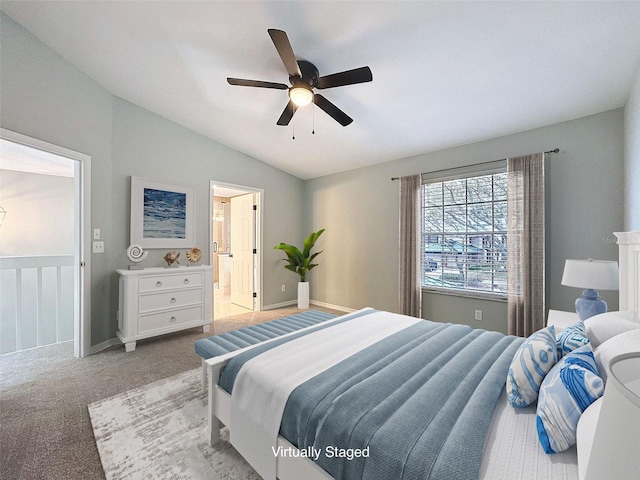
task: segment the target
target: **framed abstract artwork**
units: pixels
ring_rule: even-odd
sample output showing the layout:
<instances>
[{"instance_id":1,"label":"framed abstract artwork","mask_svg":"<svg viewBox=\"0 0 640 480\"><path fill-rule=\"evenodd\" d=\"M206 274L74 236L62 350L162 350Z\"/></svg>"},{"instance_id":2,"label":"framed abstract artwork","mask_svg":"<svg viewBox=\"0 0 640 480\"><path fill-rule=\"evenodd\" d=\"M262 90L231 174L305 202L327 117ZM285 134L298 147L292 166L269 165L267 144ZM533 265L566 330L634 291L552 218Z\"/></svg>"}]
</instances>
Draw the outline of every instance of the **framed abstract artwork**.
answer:
<instances>
[{"instance_id":1,"label":"framed abstract artwork","mask_svg":"<svg viewBox=\"0 0 640 480\"><path fill-rule=\"evenodd\" d=\"M131 176L131 185L130 243L139 245L143 248L192 248L195 244L195 196L193 187L177 185Z\"/></svg>"}]
</instances>

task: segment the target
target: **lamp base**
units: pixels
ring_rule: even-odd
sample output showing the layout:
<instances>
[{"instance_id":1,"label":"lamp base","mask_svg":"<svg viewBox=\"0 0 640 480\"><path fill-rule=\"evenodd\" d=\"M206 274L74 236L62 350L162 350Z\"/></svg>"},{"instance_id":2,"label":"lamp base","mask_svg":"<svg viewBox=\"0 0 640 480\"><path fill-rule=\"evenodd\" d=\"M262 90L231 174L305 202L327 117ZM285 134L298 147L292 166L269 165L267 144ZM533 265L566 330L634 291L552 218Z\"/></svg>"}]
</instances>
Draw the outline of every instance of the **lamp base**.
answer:
<instances>
[{"instance_id":1,"label":"lamp base","mask_svg":"<svg viewBox=\"0 0 640 480\"><path fill-rule=\"evenodd\" d=\"M575 300L575 304L576 312L580 320L583 321L586 319L595 315L607 312L607 305L605 301L601 299L598 292L593 289L585 289L581 297Z\"/></svg>"}]
</instances>

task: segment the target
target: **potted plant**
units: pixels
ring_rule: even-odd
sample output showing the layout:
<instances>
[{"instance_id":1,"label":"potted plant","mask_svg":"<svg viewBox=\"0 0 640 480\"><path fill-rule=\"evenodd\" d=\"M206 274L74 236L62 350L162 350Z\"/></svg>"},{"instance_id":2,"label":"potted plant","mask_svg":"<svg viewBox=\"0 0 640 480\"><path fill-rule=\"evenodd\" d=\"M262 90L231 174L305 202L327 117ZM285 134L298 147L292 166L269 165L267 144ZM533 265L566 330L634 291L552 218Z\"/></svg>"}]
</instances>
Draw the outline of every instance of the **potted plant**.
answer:
<instances>
[{"instance_id":1,"label":"potted plant","mask_svg":"<svg viewBox=\"0 0 640 480\"><path fill-rule=\"evenodd\" d=\"M309 285L306 279L308 272L318 265L311 263L322 251L311 254L311 250L318 238L324 232L325 228L312 233L304 240L302 252L296 246L281 243L273 248L279 249L284 251L288 258L282 260L288 262L285 268L300 275L300 280L298 283L298 308L305 309L309 307Z\"/></svg>"}]
</instances>

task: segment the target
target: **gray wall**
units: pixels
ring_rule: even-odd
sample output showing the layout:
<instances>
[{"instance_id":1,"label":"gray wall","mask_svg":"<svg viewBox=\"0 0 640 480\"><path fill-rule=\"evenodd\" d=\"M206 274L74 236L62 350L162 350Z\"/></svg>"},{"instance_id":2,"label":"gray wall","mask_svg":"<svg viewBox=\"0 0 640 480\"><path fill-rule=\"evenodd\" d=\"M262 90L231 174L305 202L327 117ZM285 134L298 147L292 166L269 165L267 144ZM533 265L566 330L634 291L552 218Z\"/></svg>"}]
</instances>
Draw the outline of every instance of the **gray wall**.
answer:
<instances>
[{"instance_id":1,"label":"gray wall","mask_svg":"<svg viewBox=\"0 0 640 480\"><path fill-rule=\"evenodd\" d=\"M0 65L0 96L1 126L6 129L76 151L90 155L92 159L92 220L96 226L111 224L111 144L112 122L112 95L80 72L61 57L48 48L1 12L0 17ZM96 344L109 338L104 332L109 330L112 295L108 279L112 270L111 254L93 256L91 267L92 344ZM112 244L111 229L107 229L102 236L108 248Z\"/></svg>"},{"instance_id":2,"label":"gray wall","mask_svg":"<svg viewBox=\"0 0 640 480\"><path fill-rule=\"evenodd\" d=\"M303 181L274 168L121 99L115 96L113 104L113 166L112 181L113 203L113 228L119 231L112 246L119 254L116 259L118 267L127 267L125 250L129 244L130 175L195 186L197 215L196 242L202 251L203 259L209 260L209 179L217 181L264 189L263 274L263 304L267 306L295 299L297 278L282 267L281 256L273 247L282 241L301 242L302 235L301 226ZM164 266L162 258L168 249L152 250L142 266ZM286 293L281 292L281 284L287 285Z\"/></svg>"},{"instance_id":3,"label":"gray wall","mask_svg":"<svg viewBox=\"0 0 640 480\"><path fill-rule=\"evenodd\" d=\"M625 179L625 219L624 230L629 231L640 230L640 65L637 71L634 85L631 92L630 97L625 107L625 169L624 173Z\"/></svg>"},{"instance_id":4,"label":"gray wall","mask_svg":"<svg viewBox=\"0 0 640 480\"><path fill-rule=\"evenodd\" d=\"M91 339L94 346L114 338L116 329L115 315L118 294L115 269L127 266L126 249L129 243L129 201L128 176L135 175L153 179L194 185L197 197L197 241L203 252L203 258L208 259L208 188L210 179L264 188L264 228L263 302L266 306L295 299L295 277L282 268L278 253L271 247L281 241L300 242L304 237L301 227L303 182L296 178L118 98L112 95L30 34L4 14L0 12L0 64L0 103L1 127L91 156L92 180L92 227L101 228L106 252L91 257ZM145 264L159 265L163 251L151 253ZM287 284L287 293L280 292L280 284Z\"/></svg>"},{"instance_id":5,"label":"gray wall","mask_svg":"<svg viewBox=\"0 0 640 480\"><path fill-rule=\"evenodd\" d=\"M311 297L322 302L356 308L367 306L394 311L398 311L398 182L391 182L390 177L433 171L552 149L558 146L560 153L549 156L546 163L547 189L547 308L571 311L579 290L560 285L565 258L592 258L616 260L618 253L613 232L623 229L623 110L619 109L576 120L473 144L421 155L307 181L305 190L306 230L327 229L318 246L325 250L311 278ZM422 317L440 321L452 321L506 332L506 304L439 294L425 294ZM617 309L617 292L601 292L611 309ZM484 320L480 323L473 320L474 309L484 310Z\"/></svg>"}]
</instances>

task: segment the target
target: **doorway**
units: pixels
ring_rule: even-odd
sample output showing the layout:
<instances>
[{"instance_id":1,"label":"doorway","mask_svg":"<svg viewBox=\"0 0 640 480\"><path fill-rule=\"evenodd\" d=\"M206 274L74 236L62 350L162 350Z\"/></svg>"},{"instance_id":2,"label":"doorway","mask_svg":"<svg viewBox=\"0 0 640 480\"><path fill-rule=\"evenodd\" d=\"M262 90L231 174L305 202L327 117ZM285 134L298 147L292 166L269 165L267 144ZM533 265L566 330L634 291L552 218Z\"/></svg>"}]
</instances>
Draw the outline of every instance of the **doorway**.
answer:
<instances>
[{"instance_id":1,"label":"doorway","mask_svg":"<svg viewBox=\"0 0 640 480\"><path fill-rule=\"evenodd\" d=\"M211 209L210 232L211 237L210 260L213 267L213 320L261 310L261 235L262 189L215 181L211 181Z\"/></svg>"},{"instance_id":2,"label":"doorway","mask_svg":"<svg viewBox=\"0 0 640 480\"><path fill-rule=\"evenodd\" d=\"M1 205L4 213L0 227L3 240L0 258L2 320L0 324L3 353L28 349L40 346L73 341L73 356L82 357L90 354L90 274L87 253L90 239L86 232L90 224L90 157L79 153L7 130L0 129L0 167L3 171Z\"/></svg>"}]
</instances>

